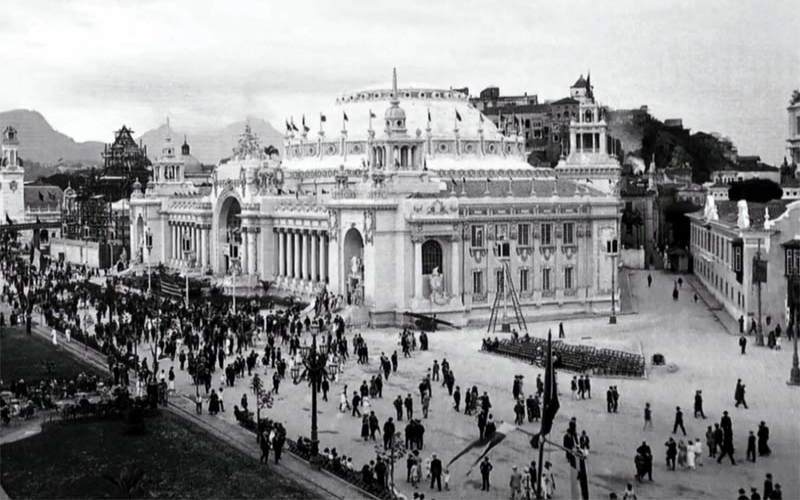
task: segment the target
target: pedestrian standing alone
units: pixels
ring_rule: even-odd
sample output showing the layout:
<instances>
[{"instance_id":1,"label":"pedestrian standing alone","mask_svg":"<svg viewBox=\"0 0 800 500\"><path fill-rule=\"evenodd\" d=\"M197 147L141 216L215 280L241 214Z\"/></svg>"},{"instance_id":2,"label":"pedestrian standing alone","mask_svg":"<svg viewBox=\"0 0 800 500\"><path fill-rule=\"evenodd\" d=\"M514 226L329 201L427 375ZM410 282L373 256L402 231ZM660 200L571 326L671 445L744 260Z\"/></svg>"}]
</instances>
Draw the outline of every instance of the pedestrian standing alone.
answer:
<instances>
[{"instance_id":1,"label":"pedestrian standing alone","mask_svg":"<svg viewBox=\"0 0 800 500\"><path fill-rule=\"evenodd\" d=\"M683 421L683 414L680 407L676 407L676 411L674 424L672 433L675 435L679 427L682 431L684 436L686 436L686 432Z\"/></svg>"},{"instance_id":2,"label":"pedestrian standing alone","mask_svg":"<svg viewBox=\"0 0 800 500\"><path fill-rule=\"evenodd\" d=\"M482 484L481 491L489 491L490 487L490 474L493 467L488 457L484 457L483 461L480 465L480 470L482 478Z\"/></svg>"}]
</instances>

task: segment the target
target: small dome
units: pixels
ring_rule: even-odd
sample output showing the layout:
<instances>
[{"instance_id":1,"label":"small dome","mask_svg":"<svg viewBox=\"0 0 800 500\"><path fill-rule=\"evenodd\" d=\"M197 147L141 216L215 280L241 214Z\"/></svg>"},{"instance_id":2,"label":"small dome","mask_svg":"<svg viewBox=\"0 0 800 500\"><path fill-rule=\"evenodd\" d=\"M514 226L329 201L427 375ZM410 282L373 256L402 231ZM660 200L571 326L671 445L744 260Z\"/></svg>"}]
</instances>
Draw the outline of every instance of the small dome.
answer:
<instances>
[{"instance_id":1,"label":"small dome","mask_svg":"<svg viewBox=\"0 0 800 500\"><path fill-rule=\"evenodd\" d=\"M388 108L385 113L385 119L394 122L398 120L406 121L406 116L405 112L402 108L397 105L393 105Z\"/></svg>"}]
</instances>

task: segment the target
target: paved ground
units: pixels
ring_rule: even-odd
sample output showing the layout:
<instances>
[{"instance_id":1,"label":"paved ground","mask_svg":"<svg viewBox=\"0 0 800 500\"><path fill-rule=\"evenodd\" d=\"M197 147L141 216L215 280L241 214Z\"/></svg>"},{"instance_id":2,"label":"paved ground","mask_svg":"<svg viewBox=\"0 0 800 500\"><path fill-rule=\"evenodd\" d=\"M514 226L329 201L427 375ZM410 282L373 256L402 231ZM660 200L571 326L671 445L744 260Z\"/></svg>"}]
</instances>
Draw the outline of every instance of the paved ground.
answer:
<instances>
[{"instance_id":1,"label":"paved ground","mask_svg":"<svg viewBox=\"0 0 800 500\"><path fill-rule=\"evenodd\" d=\"M615 327L602 318L579 319L565 323L567 340L588 337L605 343L640 344L646 356L659 351L674 369L648 367L647 380L593 379L593 400L571 401L566 385L571 374L560 375L562 405L552 436L559 442L570 417L577 417L579 430L586 430L593 442L588 468L593 498L605 498L610 490L621 494L625 483L633 481L633 457L635 448L645 438L655 454L654 482L636 487L640 498L732 498L739 487L761 486L766 472L771 472L784 489L784 498L800 498L800 427L796 424L800 411L800 389L786 386L791 360L790 344L781 352L752 347L746 356L740 356L736 336L729 335L703 302L693 303L693 291L685 282L678 302L670 298L674 276L653 272L653 288L647 289L646 272L631 273L631 296L639 314L621 316ZM412 360L400 360L400 369L384 386L384 398L371 404L382 421L395 414L390 401L398 394L412 393L419 408L417 384L434 359L448 358L462 389L475 385L491 394L495 419L513 421L511 386L514 374L524 374L528 390L541 370L523 363L478 352L484 330L475 329L432 333L430 352L415 352ZM396 329L362 331L370 346L371 364L362 366L350 361L339 383L334 385L329 402L320 403L320 447L333 447L359 464L374 458L374 443L360 440L360 420L337 412L338 394L346 383L350 392L376 372L379 352L398 349ZM670 434L676 404L684 408L689 438L704 438L705 426L718 422L723 409L732 412L738 467L708 462L696 471L667 471L664 465L664 443ZM537 458L524 433L514 432L490 455L494 465L492 495L481 494L479 474L466 474L477 453L470 453L451 467L451 491L433 495L437 498L507 498L510 467ZM430 417L425 420L425 456L434 451L446 461L478 435L474 420L454 411L445 389L435 385ZM291 437L310 434L310 390L306 384L294 386L289 382L282 384L275 406L266 412L269 417L283 422ZM754 464L743 461L747 431L754 430L762 419L771 427L773 455ZM562 452L551 451L545 455L555 466L558 488L557 497L568 498L567 466ZM224 392L227 412L215 418L233 421L232 409L250 382L238 379L236 388ZM619 414L610 415L605 412L604 392L609 385L617 385L621 394ZM747 383L749 410L733 409L733 392L737 377ZM703 389L707 420L694 420L691 414L694 390ZM654 412L655 430L641 431L643 403L650 402ZM187 397L195 392L186 373L179 373L178 393ZM399 489L408 495L414 490L405 482L404 464L398 464L396 476ZM557 322L532 324L531 334L545 335L549 327L556 330ZM525 431L536 432L537 426L524 424ZM252 393L247 393L252 407Z\"/></svg>"}]
</instances>

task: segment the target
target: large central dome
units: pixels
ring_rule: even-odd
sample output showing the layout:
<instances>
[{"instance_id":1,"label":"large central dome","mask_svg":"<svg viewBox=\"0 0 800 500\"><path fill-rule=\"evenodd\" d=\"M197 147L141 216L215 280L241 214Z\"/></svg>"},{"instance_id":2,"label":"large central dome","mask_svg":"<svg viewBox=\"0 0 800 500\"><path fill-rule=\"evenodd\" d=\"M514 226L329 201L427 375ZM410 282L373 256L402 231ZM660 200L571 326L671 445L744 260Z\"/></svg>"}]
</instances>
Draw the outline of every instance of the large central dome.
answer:
<instances>
[{"instance_id":1,"label":"large central dome","mask_svg":"<svg viewBox=\"0 0 800 500\"><path fill-rule=\"evenodd\" d=\"M298 127L294 117L289 120L285 140L285 164L288 169L355 167L376 164L375 154L370 154L378 149L404 147L396 142L404 139L413 151L408 154L419 158L419 166L430 170L455 169L530 169L525 157L523 137L503 135L494 124L469 103L468 95L458 90L429 87L398 87L395 78L392 87L357 91L340 95L330 107L301 114L304 124ZM319 120L312 121L307 118L317 116ZM387 166L394 166L391 160Z\"/></svg>"}]
</instances>

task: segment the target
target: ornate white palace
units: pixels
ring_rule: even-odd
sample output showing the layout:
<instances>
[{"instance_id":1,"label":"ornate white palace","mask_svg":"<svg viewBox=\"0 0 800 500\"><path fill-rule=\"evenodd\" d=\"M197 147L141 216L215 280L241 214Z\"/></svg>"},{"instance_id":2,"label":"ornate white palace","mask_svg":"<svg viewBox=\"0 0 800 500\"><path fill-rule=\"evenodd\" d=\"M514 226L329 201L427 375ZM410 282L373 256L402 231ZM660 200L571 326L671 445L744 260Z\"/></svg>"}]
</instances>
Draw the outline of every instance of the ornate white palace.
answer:
<instances>
[{"instance_id":1,"label":"ornate white palace","mask_svg":"<svg viewBox=\"0 0 800 500\"><path fill-rule=\"evenodd\" d=\"M594 118L590 127L582 119L573 124L588 138L556 169L534 168L526 162L523 137L506 136L468 102L468 96L452 89L398 88L395 75L392 88L344 94L318 117L306 113L300 124L288 120L282 158L246 129L231 158L221 161L210 176L211 188L196 187L186 180L180 155L169 138L155 164L146 193L136 188L131 200L131 247L138 262L222 276L241 271L240 283L258 287L258 280L271 281L291 293L311 294L322 288L344 295L367 312L373 325L400 324L404 312L424 313L462 324L487 320L497 291L504 292L503 266L507 261L526 316L603 312L611 308L612 258L606 254L606 241L616 238L620 207L616 184L620 165L606 153L605 139L589 141L588 133L605 135L605 122ZM312 131L305 118L314 116L319 130Z\"/></svg>"}]
</instances>

